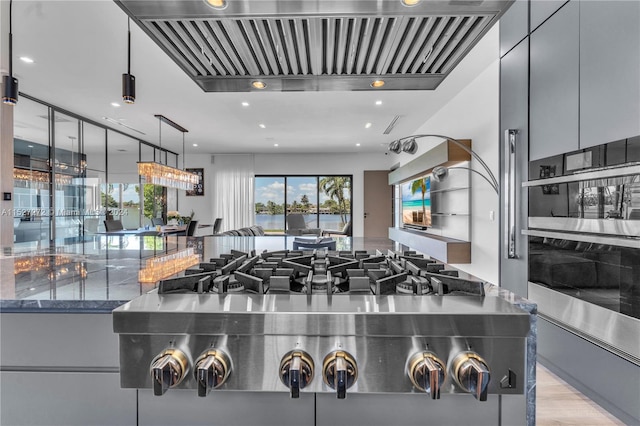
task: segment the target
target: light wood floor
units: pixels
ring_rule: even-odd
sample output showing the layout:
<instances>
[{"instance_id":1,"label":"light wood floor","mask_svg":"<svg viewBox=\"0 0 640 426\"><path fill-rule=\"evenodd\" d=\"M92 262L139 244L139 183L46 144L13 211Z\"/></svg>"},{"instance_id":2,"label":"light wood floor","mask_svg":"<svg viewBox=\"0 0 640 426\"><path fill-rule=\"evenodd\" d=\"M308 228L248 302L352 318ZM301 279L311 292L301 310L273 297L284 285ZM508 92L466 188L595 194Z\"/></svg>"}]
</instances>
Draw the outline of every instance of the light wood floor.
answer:
<instances>
[{"instance_id":1,"label":"light wood floor","mask_svg":"<svg viewBox=\"0 0 640 426\"><path fill-rule=\"evenodd\" d=\"M536 425L543 426L569 425L584 426L625 425L605 410L538 363L537 368L536 401Z\"/></svg>"}]
</instances>

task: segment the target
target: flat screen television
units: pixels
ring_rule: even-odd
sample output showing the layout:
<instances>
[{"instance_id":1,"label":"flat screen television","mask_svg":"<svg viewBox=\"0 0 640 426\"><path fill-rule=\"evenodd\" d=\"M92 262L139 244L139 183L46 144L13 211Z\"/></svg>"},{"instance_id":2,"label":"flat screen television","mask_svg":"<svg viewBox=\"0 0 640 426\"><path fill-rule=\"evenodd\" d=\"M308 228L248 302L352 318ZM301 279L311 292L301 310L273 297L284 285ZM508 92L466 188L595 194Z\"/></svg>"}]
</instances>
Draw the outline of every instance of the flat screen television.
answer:
<instances>
[{"instance_id":1,"label":"flat screen television","mask_svg":"<svg viewBox=\"0 0 640 426\"><path fill-rule=\"evenodd\" d=\"M402 218L403 226L418 229L425 229L432 225L431 216L430 176L423 176L401 184L402 196Z\"/></svg>"}]
</instances>

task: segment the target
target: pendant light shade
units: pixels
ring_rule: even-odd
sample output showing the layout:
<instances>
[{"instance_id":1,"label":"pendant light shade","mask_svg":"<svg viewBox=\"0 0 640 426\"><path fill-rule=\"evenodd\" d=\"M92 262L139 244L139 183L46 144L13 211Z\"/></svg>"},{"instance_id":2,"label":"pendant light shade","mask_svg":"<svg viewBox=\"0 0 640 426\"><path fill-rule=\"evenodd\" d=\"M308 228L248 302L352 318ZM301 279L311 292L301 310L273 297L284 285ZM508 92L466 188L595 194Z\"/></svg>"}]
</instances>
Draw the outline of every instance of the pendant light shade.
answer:
<instances>
[{"instance_id":1,"label":"pendant light shade","mask_svg":"<svg viewBox=\"0 0 640 426\"><path fill-rule=\"evenodd\" d=\"M135 103L135 76L131 74L131 38L130 23L130 19L128 19L128 35L127 56L128 56L127 63L127 73L122 74L122 96L124 103L131 104Z\"/></svg>"},{"instance_id":2,"label":"pendant light shade","mask_svg":"<svg viewBox=\"0 0 640 426\"><path fill-rule=\"evenodd\" d=\"M9 56L8 60L9 66L9 75L5 75L2 80L3 84L3 91L2 102L9 105L15 105L18 100L18 80L13 77L13 69L12 62L13 64L12 33L12 0L9 1L9 36L8 40L9 44Z\"/></svg>"},{"instance_id":3,"label":"pendant light shade","mask_svg":"<svg viewBox=\"0 0 640 426\"><path fill-rule=\"evenodd\" d=\"M2 102L6 104L13 105L17 104L18 98L18 80L10 75L4 75L3 78L3 93Z\"/></svg>"},{"instance_id":4,"label":"pendant light shade","mask_svg":"<svg viewBox=\"0 0 640 426\"><path fill-rule=\"evenodd\" d=\"M130 104L135 103L135 76L130 74L126 73L122 75L122 97L124 102Z\"/></svg>"}]
</instances>

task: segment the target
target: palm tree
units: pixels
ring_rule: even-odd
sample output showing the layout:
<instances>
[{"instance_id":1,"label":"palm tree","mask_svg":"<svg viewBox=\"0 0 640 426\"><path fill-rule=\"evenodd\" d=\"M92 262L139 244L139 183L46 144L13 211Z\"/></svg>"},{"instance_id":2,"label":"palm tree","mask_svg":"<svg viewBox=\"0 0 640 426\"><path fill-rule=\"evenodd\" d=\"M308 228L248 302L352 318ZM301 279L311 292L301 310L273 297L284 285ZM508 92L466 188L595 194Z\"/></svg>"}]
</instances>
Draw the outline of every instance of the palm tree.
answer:
<instances>
[{"instance_id":1,"label":"palm tree","mask_svg":"<svg viewBox=\"0 0 640 426\"><path fill-rule=\"evenodd\" d=\"M351 179L347 177L325 177L320 180L319 185L323 192L332 199L336 200L338 204L342 223L347 223L346 217L347 209L346 210L345 190L351 190Z\"/></svg>"},{"instance_id":2,"label":"palm tree","mask_svg":"<svg viewBox=\"0 0 640 426\"><path fill-rule=\"evenodd\" d=\"M411 187L411 193L414 194L420 190L422 197L422 211L423 209L422 221L423 225L427 225L427 221L425 201L425 194L427 190L426 183L426 178L422 178L416 180L412 182Z\"/></svg>"}]
</instances>

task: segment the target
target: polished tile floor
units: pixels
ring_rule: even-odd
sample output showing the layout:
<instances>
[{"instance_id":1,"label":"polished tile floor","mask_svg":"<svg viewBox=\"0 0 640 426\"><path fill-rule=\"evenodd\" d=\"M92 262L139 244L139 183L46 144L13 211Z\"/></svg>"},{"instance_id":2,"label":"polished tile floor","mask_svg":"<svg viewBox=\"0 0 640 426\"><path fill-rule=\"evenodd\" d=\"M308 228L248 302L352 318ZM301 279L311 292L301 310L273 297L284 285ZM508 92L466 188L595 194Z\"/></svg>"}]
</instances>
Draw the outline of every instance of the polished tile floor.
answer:
<instances>
[{"instance_id":1,"label":"polished tile floor","mask_svg":"<svg viewBox=\"0 0 640 426\"><path fill-rule=\"evenodd\" d=\"M540 426L556 426L560 425L591 426L620 425L624 426L624 424L605 410L544 367L538 363L537 368L537 387L536 396L537 400L536 419L536 424Z\"/></svg>"}]
</instances>

